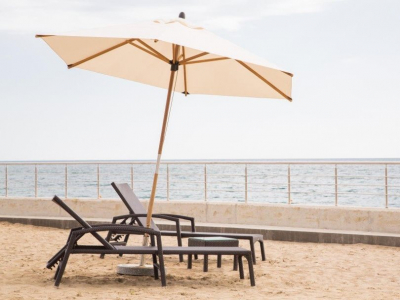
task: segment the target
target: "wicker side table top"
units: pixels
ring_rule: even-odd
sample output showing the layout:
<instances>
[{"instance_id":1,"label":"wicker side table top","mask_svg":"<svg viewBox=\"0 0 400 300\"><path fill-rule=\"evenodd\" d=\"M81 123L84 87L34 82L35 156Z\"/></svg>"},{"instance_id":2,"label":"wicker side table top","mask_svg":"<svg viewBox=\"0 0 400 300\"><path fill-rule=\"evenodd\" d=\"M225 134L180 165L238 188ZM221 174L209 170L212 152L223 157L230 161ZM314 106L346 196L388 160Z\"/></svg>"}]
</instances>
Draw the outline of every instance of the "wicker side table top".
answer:
<instances>
[{"instance_id":1,"label":"wicker side table top","mask_svg":"<svg viewBox=\"0 0 400 300\"><path fill-rule=\"evenodd\" d=\"M190 237L188 240L188 246L195 246L216 247L238 247L239 245L239 239L220 237Z\"/></svg>"}]
</instances>

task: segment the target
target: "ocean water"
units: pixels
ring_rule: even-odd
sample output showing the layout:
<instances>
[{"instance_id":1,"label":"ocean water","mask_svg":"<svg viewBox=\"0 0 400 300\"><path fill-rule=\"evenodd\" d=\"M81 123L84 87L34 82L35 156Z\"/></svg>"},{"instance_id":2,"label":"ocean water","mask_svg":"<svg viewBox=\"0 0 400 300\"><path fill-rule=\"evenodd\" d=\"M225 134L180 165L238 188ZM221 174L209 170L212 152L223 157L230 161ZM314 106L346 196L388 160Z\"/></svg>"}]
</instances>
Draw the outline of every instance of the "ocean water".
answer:
<instances>
[{"instance_id":1,"label":"ocean water","mask_svg":"<svg viewBox=\"0 0 400 300\"><path fill-rule=\"evenodd\" d=\"M166 163L161 165L156 200L159 201L174 200L214 201L246 202L245 164L207 164L207 190L205 194L205 167L204 163L194 164L175 164L169 160L168 165L168 180ZM97 198L98 194L102 198L118 198L110 184L112 181L132 183L133 177L133 189L140 199L148 199L150 195L155 164L99 164L99 186L98 181L97 163L89 164L68 165L68 198ZM338 194L338 206L384 207L386 200L385 165L339 165L337 166ZM296 164L290 166L290 200L292 204L323 205L335 205L335 165L323 165ZM288 184L288 163L280 164L247 164L247 201L261 203L289 203ZM65 164L58 165L37 165L37 197L51 197L55 194L65 198ZM35 197L35 165L8 165L7 193L9 197ZM387 195L389 207L400 207L400 164L388 164ZM0 165L0 197L6 195L6 173L4 165Z\"/></svg>"}]
</instances>

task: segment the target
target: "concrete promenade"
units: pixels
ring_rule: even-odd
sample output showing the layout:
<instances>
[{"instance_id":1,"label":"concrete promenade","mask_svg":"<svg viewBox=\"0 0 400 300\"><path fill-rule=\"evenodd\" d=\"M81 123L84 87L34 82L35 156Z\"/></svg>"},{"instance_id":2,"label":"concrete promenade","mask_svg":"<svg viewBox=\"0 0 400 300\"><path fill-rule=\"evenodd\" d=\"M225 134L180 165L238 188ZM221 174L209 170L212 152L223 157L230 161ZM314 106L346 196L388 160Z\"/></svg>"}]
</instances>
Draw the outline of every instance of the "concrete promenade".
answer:
<instances>
[{"instance_id":1,"label":"concrete promenade","mask_svg":"<svg viewBox=\"0 0 400 300\"><path fill-rule=\"evenodd\" d=\"M361 243L391 246L400 246L400 209L312 206L287 205L229 203L174 201L157 201L155 207L155 213L170 213L195 216L198 231L257 233L263 234L265 239L285 241L329 243L340 243L344 244ZM52 203L51 199L35 198L0 198L0 221L4 221L52 227L67 228L78 226L59 207ZM67 199L66 202L83 217L93 223L109 222L112 216L126 214L127 210L121 201L116 199ZM161 229L172 229L172 223L159 223ZM188 230L187 224L183 222L181 227ZM145 206L147 201L142 201Z\"/></svg>"}]
</instances>

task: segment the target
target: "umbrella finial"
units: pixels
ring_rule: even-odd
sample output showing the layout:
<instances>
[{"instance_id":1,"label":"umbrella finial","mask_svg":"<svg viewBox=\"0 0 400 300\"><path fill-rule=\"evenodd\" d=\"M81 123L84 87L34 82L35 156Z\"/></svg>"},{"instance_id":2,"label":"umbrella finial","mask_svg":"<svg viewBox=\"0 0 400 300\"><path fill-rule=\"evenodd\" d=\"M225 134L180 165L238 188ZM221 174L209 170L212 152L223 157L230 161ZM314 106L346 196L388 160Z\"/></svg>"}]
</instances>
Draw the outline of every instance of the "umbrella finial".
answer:
<instances>
[{"instance_id":1,"label":"umbrella finial","mask_svg":"<svg viewBox=\"0 0 400 300\"><path fill-rule=\"evenodd\" d=\"M179 17L180 18L185 19L185 13L184 12L180 12Z\"/></svg>"}]
</instances>

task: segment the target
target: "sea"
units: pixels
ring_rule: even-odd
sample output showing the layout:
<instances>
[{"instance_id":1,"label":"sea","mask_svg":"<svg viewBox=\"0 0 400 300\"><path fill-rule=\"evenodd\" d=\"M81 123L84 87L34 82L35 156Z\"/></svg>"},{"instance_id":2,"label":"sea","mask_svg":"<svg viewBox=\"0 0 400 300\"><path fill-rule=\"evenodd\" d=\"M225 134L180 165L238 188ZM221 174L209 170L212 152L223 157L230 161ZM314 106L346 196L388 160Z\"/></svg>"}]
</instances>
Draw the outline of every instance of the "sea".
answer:
<instances>
[{"instance_id":1,"label":"sea","mask_svg":"<svg viewBox=\"0 0 400 300\"><path fill-rule=\"evenodd\" d=\"M308 160L279 160L279 165L277 160L247 160L247 168L243 161L217 160L205 165L203 161L191 161L187 164L171 160L164 161L160 169L157 190L156 201L180 200L247 203L275 203L298 205L335 205L336 201L338 206L381 207L400 207L400 159L319 159ZM130 184L139 198L147 200L150 196L155 165L145 161L68 161L67 179L66 174L65 162L52 161L49 165L38 164L35 172L35 163L44 163L44 161L21 164L13 162L0 162L0 197L42 197L49 198L55 195L60 197L97 199L118 197L110 184L114 182ZM338 163L335 178L335 164L306 164L305 161ZM385 164L362 164L360 162L387 162L387 170ZM290 164L290 185L288 178L288 165L290 161L296 164ZM340 164L339 162L356 162L360 164ZM336 177L337 179L337 198L336 195Z\"/></svg>"}]
</instances>

